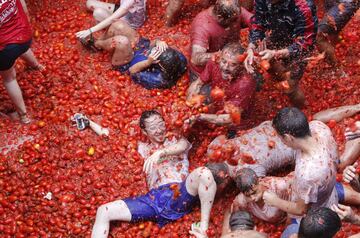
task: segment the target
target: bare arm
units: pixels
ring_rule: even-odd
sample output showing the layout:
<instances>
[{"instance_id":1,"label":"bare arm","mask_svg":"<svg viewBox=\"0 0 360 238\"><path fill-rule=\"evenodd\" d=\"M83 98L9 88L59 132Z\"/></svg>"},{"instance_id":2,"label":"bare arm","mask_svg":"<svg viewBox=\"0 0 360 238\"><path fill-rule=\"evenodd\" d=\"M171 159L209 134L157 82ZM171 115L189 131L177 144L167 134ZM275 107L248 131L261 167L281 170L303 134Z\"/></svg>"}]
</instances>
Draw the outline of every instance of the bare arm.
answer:
<instances>
[{"instance_id":1,"label":"bare arm","mask_svg":"<svg viewBox=\"0 0 360 238\"><path fill-rule=\"evenodd\" d=\"M276 207L285 212L291 214L299 216L305 215L309 207L309 204L305 204L304 200L300 199L296 202L292 202L284 200L279 197L274 193L267 191L265 191L263 195L264 202L269 205L272 206Z\"/></svg>"},{"instance_id":2,"label":"bare arm","mask_svg":"<svg viewBox=\"0 0 360 238\"><path fill-rule=\"evenodd\" d=\"M357 159L360 155L360 138L356 138L358 139L351 140L346 142L345 146L345 150L343 154L341 155L340 159L340 163L338 167L338 168L340 172L344 170L346 167L347 166L353 164Z\"/></svg>"},{"instance_id":3,"label":"bare arm","mask_svg":"<svg viewBox=\"0 0 360 238\"><path fill-rule=\"evenodd\" d=\"M197 120L205 121L218 125L227 125L232 123L232 120L230 114L200 114L199 119Z\"/></svg>"},{"instance_id":4,"label":"bare arm","mask_svg":"<svg viewBox=\"0 0 360 238\"><path fill-rule=\"evenodd\" d=\"M222 236L229 234L231 232L230 225L229 223L231 214L230 215L230 211L228 208L225 213L224 218L222 229Z\"/></svg>"},{"instance_id":5,"label":"bare arm","mask_svg":"<svg viewBox=\"0 0 360 238\"><path fill-rule=\"evenodd\" d=\"M204 83L201 81L199 77L196 80L191 83L187 91L187 100L189 100L194 96L200 93L201 87L202 87Z\"/></svg>"},{"instance_id":6,"label":"bare arm","mask_svg":"<svg viewBox=\"0 0 360 238\"><path fill-rule=\"evenodd\" d=\"M145 69L149 67L153 62L153 60L149 58L148 59L137 63L129 68L129 70L130 74L134 74L140 72Z\"/></svg>"},{"instance_id":7,"label":"bare arm","mask_svg":"<svg viewBox=\"0 0 360 238\"><path fill-rule=\"evenodd\" d=\"M326 123L331 120L334 120L338 122L344 119L345 118L352 116L355 114L360 112L360 104L356 104L356 105L343 106L329 109L316 113L313 117L315 120L319 120L325 123Z\"/></svg>"},{"instance_id":8,"label":"bare arm","mask_svg":"<svg viewBox=\"0 0 360 238\"><path fill-rule=\"evenodd\" d=\"M192 47L191 62L192 64L200 66L204 66L207 62L211 58L214 53L207 53L207 49L201 46L197 45L193 45Z\"/></svg>"}]
</instances>

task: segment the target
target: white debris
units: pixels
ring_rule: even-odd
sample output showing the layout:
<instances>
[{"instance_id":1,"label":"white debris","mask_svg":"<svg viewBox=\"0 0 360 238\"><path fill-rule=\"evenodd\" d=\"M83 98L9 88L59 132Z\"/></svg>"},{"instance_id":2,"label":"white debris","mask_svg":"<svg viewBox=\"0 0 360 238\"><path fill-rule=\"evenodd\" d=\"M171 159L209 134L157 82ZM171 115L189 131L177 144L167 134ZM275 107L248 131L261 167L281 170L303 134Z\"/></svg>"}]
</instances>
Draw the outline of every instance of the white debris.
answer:
<instances>
[{"instance_id":1,"label":"white debris","mask_svg":"<svg viewBox=\"0 0 360 238\"><path fill-rule=\"evenodd\" d=\"M53 193L49 192L42 198L48 199L46 200L51 200L52 198L52 194Z\"/></svg>"}]
</instances>

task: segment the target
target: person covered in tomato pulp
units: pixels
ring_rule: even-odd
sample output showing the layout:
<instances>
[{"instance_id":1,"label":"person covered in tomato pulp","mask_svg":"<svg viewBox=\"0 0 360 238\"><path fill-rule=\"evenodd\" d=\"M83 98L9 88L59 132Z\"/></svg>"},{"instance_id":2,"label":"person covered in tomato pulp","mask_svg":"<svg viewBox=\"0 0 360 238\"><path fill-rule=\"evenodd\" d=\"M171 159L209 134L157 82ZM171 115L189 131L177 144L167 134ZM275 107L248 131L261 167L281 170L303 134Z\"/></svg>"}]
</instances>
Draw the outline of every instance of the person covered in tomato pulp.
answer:
<instances>
[{"instance_id":1,"label":"person covered in tomato pulp","mask_svg":"<svg viewBox=\"0 0 360 238\"><path fill-rule=\"evenodd\" d=\"M241 28L245 28L249 26L251 14L244 8L240 7L238 0L217 0L214 5L198 14L194 19L191 25L190 40L191 38L191 53L190 76L191 80L195 80L201 73L204 69L208 60L216 56L225 45L232 42L239 42L240 32Z\"/></svg>"},{"instance_id":2,"label":"person covered in tomato pulp","mask_svg":"<svg viewBox=\"0 0 360 238\"><path fill-rule=\"evenodd\" d=\"M16 108L18 114L22 123L27 124L31 122L27 112L21 90L16 79L16 73L14 65L17 59L20 57L26 62L30 69L44 70L44 66L38 62L30 48L32 41L32 33L30 24L28 18L28 13L26 4L24 0L2 0L0 3L0 75L3 80L3 84Z\"/></svg>"},{"instance_id":3,"label":"person covered in tomato pulp","mask_svg":"<svg viewBox=\"0 0 360 238\"><path fill-rule=\"evenodd\" d=\"M191 124L197 121L204 121L220 125L227 125L236 126L241 125L246 126L246 122L241 122L242 119L249 119L254 104L256 88L256 83L252 76L248 74L239 59L244 52L244 50L239 43L229 43L222 49L220 58L217 61L209 60L204 70L196 80L192 82L187 91L187 100L191 105L196 106L206 100L210 102L209 107L209 113L204 113L194 116L187 122ZM202 90L205 84L209 85L211 89Z\"/></svg>"},{"instance_id":4,"label":"person covered in tomato pulp","mask_svg":"<svg viewBox=\"0 0 360 238\"><path fill-rule=\"evenodd\" d=\"M284 83L280 84L282 89L289 97L293 106L302 107L305 103L305 98L298 85L299 81L302 77L307 64L305 59L314 48L315 45L318 22L315 3L311 0L255 0L254 6L255 10L254 14L251 19L251 26L249 36L249 43L247 53L247 57L244 62L248 72L254 72L254 68L253 63L256 62L261 65L266 65L259 62L263 61L267 61L268 66L264 67L275 79L279 79ZM255 53L259 53L259 58Z\"/></svg>"},{"instance_id":5,"label":"person covered in tomato pulp","mask_svg":"<svg viewBox=\"0 0 360 238\"><path fill-rule=\"evenodd\" d=\"M188 214L196 204L200 201L201 211L201 219L199 227L194 231L189 231L198 233L206 237L206 232L208 228L211 208L215 198L215 194L217 190L221 191L231 180L227 172L227 167L223 165L207 165L207 167L201 167L196 169L189 174L188 169L188 151L191 146L185 138L167 138L166 126L163 118L157 111L145 111L140 118L140 126L143 132L148 137L149 143L140 142L138 150L141 155L144 156L144 169L150 191L147 194L115 201L100 206L97 211L95 223L92 232L92 238L106 238L109 233L110 221L115 220L129 222L149 221L154 221L161 227Z\"/></svg>"}]
</instances>

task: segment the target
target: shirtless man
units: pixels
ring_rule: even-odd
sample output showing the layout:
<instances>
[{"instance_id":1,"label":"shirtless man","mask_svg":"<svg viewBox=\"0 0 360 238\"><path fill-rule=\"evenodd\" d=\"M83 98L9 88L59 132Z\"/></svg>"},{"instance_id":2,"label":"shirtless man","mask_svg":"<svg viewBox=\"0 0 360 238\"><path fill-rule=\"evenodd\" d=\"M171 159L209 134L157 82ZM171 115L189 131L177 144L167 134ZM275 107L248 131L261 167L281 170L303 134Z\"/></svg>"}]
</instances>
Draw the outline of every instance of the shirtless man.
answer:
<instances>
[{"instance_id":1,"label":"shirtless man","mask_svg":"<svg viewBox=\"0 0 360 238\"><path fill-rule=\"evenodd\" d=\"M145 111L140 118L140 126L144 134L148 137L149 143L139 143L138 150L145 160L144 168L148 185L150 191L146 194L141 196L119 200L105 204L99 207L97 211L95 223L92 232L92 238L108 238L110 221L115 220L129 222L135 222L147 220L155 221L161 226L178 219L191 211L196 202L200 200L201 208L201 215L200 230L202 234L206 234L211 210L217 188L217 184L223 184L229 181L226 171L220 166L213 166L197 168L193 172L189 174L188 169L188 161L187 156L190 145L185 138L173 139L166 138L166 129L164 120L158 112L154 111Z\"/></svg>"}]
</instances>

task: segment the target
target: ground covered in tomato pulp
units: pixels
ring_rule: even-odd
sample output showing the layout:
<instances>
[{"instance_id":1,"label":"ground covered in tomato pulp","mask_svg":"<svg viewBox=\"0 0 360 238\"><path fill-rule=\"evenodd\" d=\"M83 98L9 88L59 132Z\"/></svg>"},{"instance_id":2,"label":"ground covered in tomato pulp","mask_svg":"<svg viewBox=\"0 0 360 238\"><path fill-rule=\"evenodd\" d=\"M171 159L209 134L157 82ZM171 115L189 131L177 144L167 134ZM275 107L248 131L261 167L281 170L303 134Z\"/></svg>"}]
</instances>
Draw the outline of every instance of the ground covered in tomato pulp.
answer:
<instances>
[{"instance_id":1,"label":"ground covered in tomato pulp","mask_svg":"<svg viewBox=\"0 0 360 238\"><path fill-rule=\"evenodd\" d=\"M142 136L136 121L143 110L156 108L164 114L169 130L181 132L182 120L196 112L185 105L185 92L189 83L188 77L184 76L173 89L163 91L145 90L131 82L129 77L112 70L106 53L90 53L84 50L75 38L74 33L91 26L94 22L90 14L85 11L85 1L77 0L50 1L46 0L29 0L29 5L34 35L33 49L39 59L48 68L44 75L26 70L22 61L17 64L18 77L33 123L26 127L5 117L0 116L0 237L89 237L98 206L112 200L138 194L144 194L147 190L142 167L142 161L136 151L136 143ZM337 54L347 75L343 77L324 63L309 66L302 80L301 86L304 90L309 104L305 111L310 118L313 113L331 107L360 102L360 57L359 32L360 14L357 14L342 33L342 39L337 48ZM148 2L149 19L140 30L141 34L150 38L159 37L188 54L189 40L189 24L200 8L195 6L196 2L188 1L178 24L172 28L165 28L162 18L166 2ZM200 220L200 213L198 209L180 220L161 229L149 222L140 224L112 223L111 237L187 237L191 223ZM275 88L270 81L266 81L262 90L257 96L254 124L272 118L275 112L288 104L287 98ZM223 132L222 127L215 130L205 130L200 133L191 153L190 163L192 169L209 161L204 156L206 147L215 136ZM81 112L111 130L109 139L96 136L90 129L80 132L71 125L69 118L76 112ZM219 237L225 207L231 203L234 193L216 201L213 209L209 233L209 237ZM359 114L338 124L330 123L341 152L344 146L344 128L360 118ZM279 237L285 224L273 225L257 221L258 229L266 232L272 237ZM13 108L4 88L0 85L0 112L10 112ZM343 237L360 232L360 228L346 223L336 237ZM48 192L52 192L52 199L47 201L44 197ZM88 152L92 146L96 150L92 156ZM246 32L242 37L246 40Z\"/></svg>"}]
</instances>

